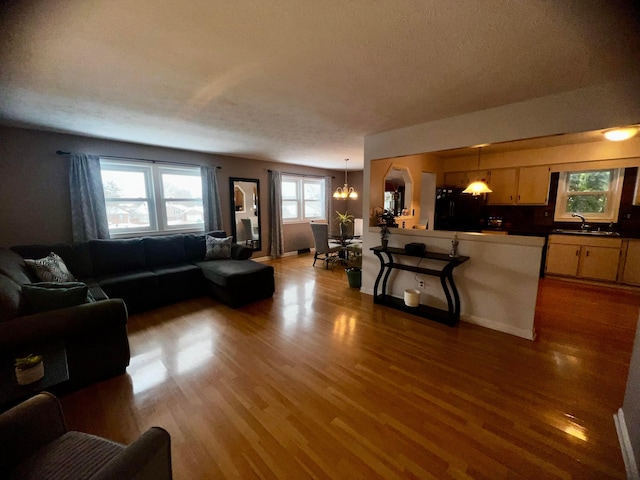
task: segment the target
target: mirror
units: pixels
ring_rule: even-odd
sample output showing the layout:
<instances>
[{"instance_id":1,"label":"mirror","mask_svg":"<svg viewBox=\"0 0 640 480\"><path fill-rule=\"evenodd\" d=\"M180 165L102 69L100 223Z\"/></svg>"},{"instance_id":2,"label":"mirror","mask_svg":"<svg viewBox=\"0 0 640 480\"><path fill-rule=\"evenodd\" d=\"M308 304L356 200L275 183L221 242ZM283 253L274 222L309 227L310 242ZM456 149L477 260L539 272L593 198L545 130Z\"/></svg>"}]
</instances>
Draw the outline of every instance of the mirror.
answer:
<instances>
[{"instance_id":1,"label":"mirror","mask_svg":"<svg viewBox=\"0 0 640 480\"><path fill-rule=\"evenodd\" d=\"M412 183L411 178L407 169L392 166L387 173L384 180L384 208L393 212L395 217L404 216L411 216L410 212L412 196Z\"/></svg>"},{"instance_id":2,"label":"mirror","mask_svg":"<svg viewBox=\"0 0 640 480\"><path fill-rule=\"evenodd\" d=\"M261 228L259 210L259 179L253 179L233 177L229 179L230 183L230 197L232 228L232 235L235 242L255 250L261 250Z\"/></svg>"}]
</instances>

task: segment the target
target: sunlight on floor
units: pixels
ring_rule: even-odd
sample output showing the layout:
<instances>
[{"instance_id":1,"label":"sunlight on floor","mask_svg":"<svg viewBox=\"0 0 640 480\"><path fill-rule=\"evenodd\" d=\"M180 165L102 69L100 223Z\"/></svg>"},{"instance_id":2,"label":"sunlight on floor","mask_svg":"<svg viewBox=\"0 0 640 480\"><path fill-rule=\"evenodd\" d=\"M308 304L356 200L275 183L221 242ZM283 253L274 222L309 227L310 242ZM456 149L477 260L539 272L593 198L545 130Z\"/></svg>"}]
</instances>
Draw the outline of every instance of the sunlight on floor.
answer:
<instances>
[{"instance_id":1,"label":"sunlight on floor","mask_svg":"<svg viewBox=\"0 0 640 480\"><path fill-rule=\"evenodd\" d=\"M285 306L281 311L282 315L284 331L290 335L301 325L306 326L310 320L308 313L312 310L312 306L316 284L315 280L309 280L304 283L289 285L283 290L282 295Z\"/></svg>"},{"instance_id":2,"label":"sunlight on floor","mask_svg":"<svg viewBox=\"0 0 640 480\"><path fill-rule=\"evenodd\" d=\"M140 354L131 357L130 366L128 371L132 381L133 389L134 394L140 393L163 383L168 378L168 371L162 360L162 348L159 347L150 351Z\"/></svg>"},{"instance_id":3,"label":"sunlight on floor","mask_svg":"<svg viewBox=\"0 0 640 480\"><path fill-rule=\"evenodd\" d=\"M210 360L213 356L217 337L217 333L208 325L202 325L186 332L179 338L177 344L179 348L176 357L176 365L175 369L177 374L183 374L197 368Z\"/></svg>"}]
</instances>

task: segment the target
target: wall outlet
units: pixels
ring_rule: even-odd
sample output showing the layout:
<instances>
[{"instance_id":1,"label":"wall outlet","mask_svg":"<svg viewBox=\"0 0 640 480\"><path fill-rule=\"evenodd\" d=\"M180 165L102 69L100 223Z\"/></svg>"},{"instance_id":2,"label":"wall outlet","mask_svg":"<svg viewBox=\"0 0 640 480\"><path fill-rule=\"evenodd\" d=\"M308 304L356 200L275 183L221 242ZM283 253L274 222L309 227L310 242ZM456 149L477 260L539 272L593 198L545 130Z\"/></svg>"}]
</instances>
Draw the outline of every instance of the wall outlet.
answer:
<instances>
[{"instance_id":1,"label":"wall outlet","mask_svg":"<svg viewBox=\"0 0 640 480\"><path fill-rule=\"evenodd\" d=\"M425 285L424 280L418 280L418 284L419 288L424 288Z\"/></svg>"}]
</instances>

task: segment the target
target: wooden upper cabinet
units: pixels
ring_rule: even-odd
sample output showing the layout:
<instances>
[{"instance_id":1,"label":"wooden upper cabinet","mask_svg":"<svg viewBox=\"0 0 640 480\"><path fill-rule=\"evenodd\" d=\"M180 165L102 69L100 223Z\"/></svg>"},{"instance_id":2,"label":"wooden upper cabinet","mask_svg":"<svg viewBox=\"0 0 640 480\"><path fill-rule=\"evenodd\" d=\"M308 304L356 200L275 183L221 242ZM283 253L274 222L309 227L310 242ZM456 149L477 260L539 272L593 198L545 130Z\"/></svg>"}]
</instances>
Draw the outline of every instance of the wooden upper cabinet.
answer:
<instances>
[{"instance_id":1,"label":"wooden upper cabinet","mask_svg":"<svg viewBox=\"0 0 640 480\"><path fill-rule=\"evenodd\" d=\"M515 202L517 191L517 169L513 168L508 168L506 169L497 169L491 170L488 180L489 187L493 192L488 195L487 204L492 205L501 205L514 204Z\"/></svg>"},{"instance_id":2,"label":"wooden upper cabinet","mask_svg":"<svg viewBox=\"0 0 640 480\"><path fill-rule=\"evenodd\" d=\"M470 182L469 177L472 172L447 172L444 177L445 181L445 186L451 187L455 187L466 188Z\"/></svg>"},{"instance_id":3,"label":"wooden upper cabinet","mask_svg":"<svg viewBox=\"0 0 640 480\"><path fill-rule=\"evenodd\" d=\"M534 167L521 167L519 170L517 194L516 203L520 204L537 205L546 205L548 202L548 198L550 182L550 168L547 166L536 166Z\"/></svg>"},{"instance_id":4,"label":"wooden upper cabinet","mask_svg":"<svg viewBox=\"0 0 640 480\"><path fill-rule=\"evenodd\" d=\"M497 169L491 171L489 178L489 186L494 193L488 194L488 205L546 205L548 202L548 196L550 181L550 168L547 166L536 166L532 167L528 167Z\"/></svg>"}]
</instances>

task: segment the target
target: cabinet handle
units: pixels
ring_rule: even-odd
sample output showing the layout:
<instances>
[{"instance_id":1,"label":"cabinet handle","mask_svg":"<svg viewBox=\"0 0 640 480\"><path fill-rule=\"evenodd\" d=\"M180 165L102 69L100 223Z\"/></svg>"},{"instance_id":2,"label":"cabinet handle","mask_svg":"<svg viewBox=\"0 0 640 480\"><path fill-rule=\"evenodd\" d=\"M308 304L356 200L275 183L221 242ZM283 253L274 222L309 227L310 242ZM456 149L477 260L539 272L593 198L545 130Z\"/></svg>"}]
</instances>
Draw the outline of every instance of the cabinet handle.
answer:
<instances>
[{"instance_id":1,"label":"cabinet handle","mask_svg":"<svg viewBox=\"0 0 640 480\"><path fill-rule=\"evenodd\" d=\"M586 253L587 258L588 257L590 252L587 250Z\"/></svg>"},{"instance_id":2,"label":"cabinet handle","mask_svg":"<svg viewBox=\"0 0 640 480\"><path fill-rule=\"evenodd\" d=\"M576 251L575 255L578 256L579 256L579 249L576 249Z\"/></svg>"}]
</instances>

